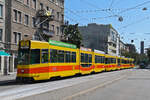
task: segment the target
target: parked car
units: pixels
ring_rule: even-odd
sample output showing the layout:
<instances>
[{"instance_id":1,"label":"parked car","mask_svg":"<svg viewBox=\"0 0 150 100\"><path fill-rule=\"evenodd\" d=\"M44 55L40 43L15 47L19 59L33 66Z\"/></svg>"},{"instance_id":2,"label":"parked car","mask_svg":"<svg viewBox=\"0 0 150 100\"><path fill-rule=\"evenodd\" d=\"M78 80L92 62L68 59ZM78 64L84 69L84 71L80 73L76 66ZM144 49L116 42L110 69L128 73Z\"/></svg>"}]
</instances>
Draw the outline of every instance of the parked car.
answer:
<instances>
[{"instance_id":1,"label":"parked car","mask_svg":"<svg viewBox=\"0 0 150 100\"><path fill-rule=\"evenodd\" d=\"M139 64L140 68L143 68L141 69L146 68L146 64L142 62L142 63Z\"/></svg>"}]
</instances>

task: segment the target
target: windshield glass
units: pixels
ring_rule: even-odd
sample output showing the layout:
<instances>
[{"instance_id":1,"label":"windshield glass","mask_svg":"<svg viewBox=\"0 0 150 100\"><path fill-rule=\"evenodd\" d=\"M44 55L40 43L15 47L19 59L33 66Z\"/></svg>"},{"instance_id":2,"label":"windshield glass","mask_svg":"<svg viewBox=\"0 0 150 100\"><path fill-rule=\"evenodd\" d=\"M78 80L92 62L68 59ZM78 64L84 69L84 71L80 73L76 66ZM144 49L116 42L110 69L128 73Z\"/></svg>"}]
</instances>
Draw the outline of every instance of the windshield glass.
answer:
<instances>
[{"instance_id":1,"label":"windshield glass","mask_svg":"<svg viewBox=\"0 0 150 100\"><path fill-rule=\"evenodd\" d=\"M18 64L21 65L28 65L29 63L29 50L27 49L20 49L18 53Z\"/></svg>"}]
</instances>

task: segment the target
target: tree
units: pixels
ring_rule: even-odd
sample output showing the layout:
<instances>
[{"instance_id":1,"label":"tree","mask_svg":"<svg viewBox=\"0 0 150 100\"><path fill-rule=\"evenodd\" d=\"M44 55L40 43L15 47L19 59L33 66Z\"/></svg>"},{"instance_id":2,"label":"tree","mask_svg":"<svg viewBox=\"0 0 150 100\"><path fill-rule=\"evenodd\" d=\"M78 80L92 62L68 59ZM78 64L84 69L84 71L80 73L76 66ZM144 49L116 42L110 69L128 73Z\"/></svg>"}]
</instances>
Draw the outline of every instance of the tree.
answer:
<instances>
[{"instance_id":1,"label":"tree","mask_svg":"<svg viewBox=\"0 0 150 100\"><path fill-rule=\"evenodd\" d=\"M147 51L147 55L149 59L149 63L150 61L150 48L148 48Z\"/></svg>"},{"instance_id":2,"label":"tree","mask_svg":"<svg viewBox=\"0 0 150 100\"><path fill-rule=\"evenodd\" d=\"M64 28L64 35L63 33L64 40L62 41L69 43L77 45L78 48L80 48L82 41L82 37L80 33L78 28L78 24L74 24L76 25L65 25Z\"/></svg>"},{"instance_id":3,"label":"tree","mask_svg":"<svg viewBox=\"0 0 150 100\"><path fill-rule=\"evenodd\" d=\"M140 54L139 54L136 52L130 52L123 50L121 50L121 56L123 56L129 58L134 58L134 60L135 64L139 64L141 59L140 58Z\"/></svg>"}]
</instances>

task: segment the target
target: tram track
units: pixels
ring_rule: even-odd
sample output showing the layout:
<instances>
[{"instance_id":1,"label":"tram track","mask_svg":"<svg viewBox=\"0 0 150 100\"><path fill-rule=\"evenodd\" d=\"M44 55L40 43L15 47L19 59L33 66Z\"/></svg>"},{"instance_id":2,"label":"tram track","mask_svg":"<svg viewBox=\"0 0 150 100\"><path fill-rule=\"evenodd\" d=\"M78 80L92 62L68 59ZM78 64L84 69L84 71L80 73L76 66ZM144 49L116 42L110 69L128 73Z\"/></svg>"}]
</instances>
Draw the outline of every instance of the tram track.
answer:
<instances>
[{"instance_id":1,"label":"tram track","mask_svg":"<svg viewBox=\"0 0 150 100\"><path fill-rule=\"evenodd\" d=\"M20 86L22 87L18 87L11 89L8 91L7 90L1 93L0 94L0 98L5 98L5 100L10 100L10 98L12 98L11 100L13 100L17 98L19 98L17 99L27 97L29 96L36 95L47 92L56 90L68 87L71 87L78 84L85 83L89 81L100 80L102 80L109 77L114 77L121 76L127 74L129 70L131 70L130 68L128 71L126 70L121 71L117 73L115 72L116 73L110 72L111 73L106 73L102 74L104 73L96 74L92 75L83 77L77 77L69 79L62 80L58 81L47 82L34 84L30 84L25 86L23 85ZM10 82L11 84L11 81ZM18 92L15 92L16 91Z\"/></svg>"},{"instance_id":2,"label":"tram track","mask_svg":"<svg viewBox=\"0 0 150 100\"><path fill-rule=\"evenodd\" d=\"M130 75L132 74L130 73L126 74L128 75L122 75L112 80L104 82L94 87L81 91L70 96L64 98L63 100L71 100L76 97L83 95L87 93L92 92L98 89L106 87L108 85L110 85L121 80L126 78Z\"/></svg>"}]
</instances>

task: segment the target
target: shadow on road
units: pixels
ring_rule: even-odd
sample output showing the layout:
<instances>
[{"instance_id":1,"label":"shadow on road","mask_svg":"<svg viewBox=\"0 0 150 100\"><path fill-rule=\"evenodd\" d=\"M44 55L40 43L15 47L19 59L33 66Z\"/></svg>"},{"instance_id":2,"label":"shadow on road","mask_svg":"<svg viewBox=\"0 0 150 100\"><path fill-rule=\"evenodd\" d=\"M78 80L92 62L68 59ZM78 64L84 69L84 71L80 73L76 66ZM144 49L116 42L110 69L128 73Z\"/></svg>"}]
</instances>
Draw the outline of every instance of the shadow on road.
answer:
<instances>
[{"instance_id":1,"label":"shadow on road","mask_svg":"<svg viewBox=\"0 0 150 100\"><path fill-rule=\"evenodd\" d=\"M22 85L24 83L17 83L16 80L8 80L4 81L0 81L0 88L1 86L5 86L18 85Z\"/></svg>"},{"instance_id":2,"label":"shadow on road","mask_svg":"<svg viewBox=\"0 0 150 100\"><path fill-rule=\"evenodd\" d=\"M36 81L34 81L30 82L32 81L28 82L24 81L26 82L18 82L14 79L12 80L8 80L0 81L0 88L2 86L6 86L19 85L26 85L35 84L47 82L59 81L62 80L74 78L82 77L90 75L98 74L103 73L105 73L105 71L101 72L95 73L90 74L82 75L81 74L73 76L65 77L61 78L63 77L55 77L48 80ZM122 70L117 70L120 71ZM112 72L114 71L109 71ZM108 72L107 71L107 73L108 73Z\"/></svg>"}]
</instances>

